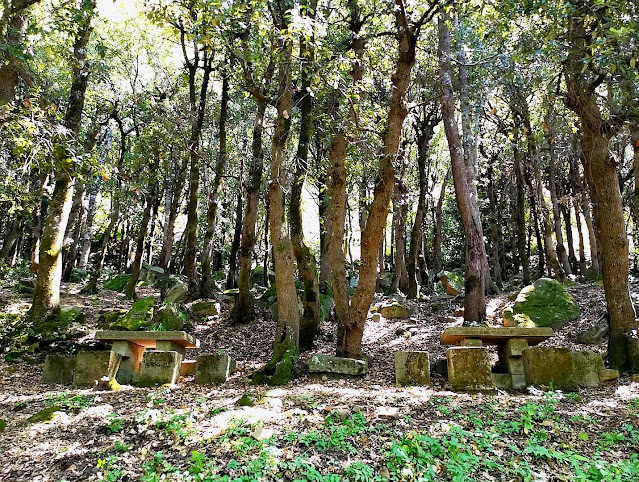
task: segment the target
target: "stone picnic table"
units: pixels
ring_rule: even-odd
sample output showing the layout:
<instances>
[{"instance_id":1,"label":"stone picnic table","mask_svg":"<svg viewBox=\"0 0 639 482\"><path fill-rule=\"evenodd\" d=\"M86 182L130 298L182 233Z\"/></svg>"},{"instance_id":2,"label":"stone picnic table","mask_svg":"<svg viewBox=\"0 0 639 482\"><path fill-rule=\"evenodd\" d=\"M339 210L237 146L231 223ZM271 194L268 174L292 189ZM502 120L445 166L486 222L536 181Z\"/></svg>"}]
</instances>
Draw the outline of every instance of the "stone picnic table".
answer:
<instances>
[{"instance_id":1,"label":"stone picnic table","mask_svg":"<svg viewBox=\"0 0 639 482\"><path fill-rule=\"evenodd\" d=\"M520 389L526 386L524 378L524 367L522 358L524 349L538 344L554 335L553 328L484 327L452 327L444 329L440 340L442 345L453 345L460 347L447 350L447 355L449 366L449 379L453 357L462 353L455 354L455 350L481 348L487 345L498 345L499 368L503 373L495 373L493 377L498 385ZM488 363L487 351L483 356L476 356L474 360L484 360ZM491 367L488 365L488 373Z\"/></svg>"},{"instance_id":2,"label":"stone picnic table","mask_svg":"<svg viewBox=\"0 0 639 482\"><path fill-rule=\"evenodd\" d=\"M163 371L161 362L157 364L159 372L160 378L166 378L168 383L175 383L179 377L182 361L186 354L186 348L199 348L200 342L191 335L183 331L100 331L95 334L94 340L111 343L111 347L107 377L111 379L115 378L119 369L123 372L119 378L129 381L138 377L141 371L144 354L147 348L153 349L157 352L168 352L160 355L167 359Z\"/></svg>"}]
</instances>

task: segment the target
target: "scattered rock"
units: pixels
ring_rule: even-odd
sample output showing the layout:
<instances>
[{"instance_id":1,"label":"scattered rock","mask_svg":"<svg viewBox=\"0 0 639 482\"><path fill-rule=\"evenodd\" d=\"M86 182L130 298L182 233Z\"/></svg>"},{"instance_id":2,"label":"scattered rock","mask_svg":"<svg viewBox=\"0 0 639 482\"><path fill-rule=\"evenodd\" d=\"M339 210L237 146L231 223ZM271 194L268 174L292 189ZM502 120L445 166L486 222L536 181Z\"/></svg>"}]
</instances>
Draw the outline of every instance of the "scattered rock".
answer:
<instances>
[{"instance_id":1,"label":"scattered rock","mask_svg":"<svg viewBox=\"0 0 639 482\"><path fill-rule=\"evenodd\" d=\"M382 317L380 313L373 313L371 319L372 321L377 323L382 321Z\"/></svg>"},{"instance_id":2,"label":"scattered rock","mask_svg":"<svg viewBox=\"0 0 639 482\"><path fill-rule=\"evenodd\" d=\"M127 285L130 277L130 275L125 273L121 273L111 278L104 284L104 288L109 290L116 291L122 293Z\"/></svg>"},{"instance_id":3,"label":"scattered rock","mask_svg":"<svg viewBox=\"0 0 639 482\"><path fill-rule=\"evenodd\" d=\"M639 383L639 374L636 374L631 376L631 382L635 383Z\"/></svg>"},{"instance_id":4,"label":"scattered rock","mask_svg":"<svg viewBox=\"0 0 639 482\"><path fill-rule=\"evenodd\" d=\"M363 375L367 373L368 365L367 361L355 359L330 356L318 354L311 355L309 362L309 372L314 373L333 373L347 375Z\"/></svg>"},{"instance_id":5,"label":"scattered rock","mask_svg":"<svg viewBox=\"0 0 639 482\"><path fill-rule=\"evenodd\" d=\"M122 317L117 321L113 328L117 330L132 331L138 331L148 327L153 323L154 307L154 298L150 296L141 299L135 302L130 310Z\"/></svg>"},{"instance_id":6,"label":"scattered rock","mask_svg":"<svg viewBox=\"0 0 639 482\"><path fill-rule=\"evenodd\" d=\"M236 406L246 406L250 407L254 406L257 402L258 400L256 396L252 394L246 394L242 395L242 397L236 402Z\"/></svg>"},{"instance_id":7,"label":"scattered rock","mask_svg":"<svg viewBox=\"0 0 639 482\"><path fill-rule=\"evenodd\" d=\"M53 406L44 409L38 412L30 417L26 420L27 424L44 423L49 423L53 421L57 418L60 418L61 414L67 415L62 412L62 407L58 406Z\"/></svg>"},{"instance_id":8,"label":"scattered rock","mask_svg":"<svg viewBox=\"0 0 639 482\"><path fill-rule=\"evenodd\" d=\"M388 419L397 420L400 418L401 414L397 407L378 407L375 413L375 417L382 419Z\"/></svg>"},{"instance_id":9,"label":"scattered rock","mask_svg":"<svg viewBox=\"0 0 639 482\"><path fill-rule=\"evenodd\" d=\"M564 322L576 319L580 314L579 307L572 296L561 283L555 280L547 278L542 278L537 280L534 284L527 286L521 290L516 299L514 305L513 310L515 314L523 315L528 318L538 326L543 327L554 327Z\"/></svg>"},{"instance_id":10,"label":"scattered rock","mask_svg":"<svg viewBox=\"0 0 639 482\"><path fill-rule=\"evenodd\" d=\"M77 307L63 307L60 311L60 316L59 320L60 326L64 327L69 325L73 323L82 324L86 321L86 314L81 308Z\"/></svg>"},{"instance_id":11,"label":"scattered rock","mask_svg":"<svg viewBox=\"0 0 639 482\"><path fill-rule=\"evenodd\" d=\"M582 344L598 344L604 341L608 335L609 325L607 321L598 324L578 334L576 338L576 342Z\"/></svg>"},{"instance_id":12,"label":"scattered rock","mask_svg":"<svg viewBox=\"0 0 639 482\"><path fill-rule=\"evenodd\" d=\"M251 433L252 437L256 439L257 440L266 440L272 438L275 434L275 432L271 429L263 427L259 427Z\"/></svg>"},{"instance_id":13,"label":"scattered rock","mask_svg":"<svg viewBox=\"0 0 639 482\"><path fill-rule=\"evenodd\" d=\"M221 310L220 303L214 302L199 302L191 305L190 309L193 316L198 319L201 319L208 316L214 316L219 314Z\"/></svg>"},{"instance_id":14,"label":"scattered rock","mask_svg":"<svg viewBox=\"0 0 639 482\"><path fill-rule=\"evenodd\" d=\"M602 382L611 381L619 379L620 374L618 370L614 369L603 369L599 371L599 380Z\"/></svg>"},{"instance_id":15,"label":"scattered rock","mask_svg":"<svg viewBox=\"0 0 639 482\"><path fill-rule=\"evenodd\" d=\"M156 328L160 328L167 331L181 331L184 327L183 319L187 316L182 313L176 305L171 303L163 304L158 310L156 310L153 316L153 324Z\"/></svg>"},{"instance_id":16,"label":"scattered rock","mask_svg":"<svg viewBox=\"0 0 639 482\"><path fill-rule=\"evenodd\" d=\"M456 275L453 273L444 271L439 274L439 278L442 284L443 289L445 293L452 296L456 296L460 294L464 289L464 278Z\"/></svg>"},{"instance_id":17,"label":"scattered rock","mask_svg":"<svg viewBox=\"0 0 639 482\"><path fill-rule=\"evenodd\" d=\"M389 305L382 305L380 309L380 313L383 317L391 319L398 318L410 318L412 315L412 311L404 305L398 302L394 302Z\"/></svg>"},{"instance_id":18,"label":"scattered rock","mask_svg":"<svg viewBox=\"0 0 639 482\"><path fill-rule=\"evenodd\" d=\"M167 292L165 299L165 303L180 303L184 302L188 299L190 295L188 290L188 286L186 283L178 282Z\"/></svg>"}]
</instances>

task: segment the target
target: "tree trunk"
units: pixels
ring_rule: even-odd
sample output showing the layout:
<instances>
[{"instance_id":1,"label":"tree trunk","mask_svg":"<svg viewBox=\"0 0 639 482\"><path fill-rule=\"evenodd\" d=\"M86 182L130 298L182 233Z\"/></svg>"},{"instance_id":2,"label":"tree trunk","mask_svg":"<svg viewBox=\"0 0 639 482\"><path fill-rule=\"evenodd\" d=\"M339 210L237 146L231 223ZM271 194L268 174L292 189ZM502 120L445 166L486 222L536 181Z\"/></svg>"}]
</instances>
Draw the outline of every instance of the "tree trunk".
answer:
<instances>
[{"instance_id":1,"label":"tree trunk","mask_svg":"<svg viewBox=\"0 0 639 482\"><path fill-rule=\"evenodd\" d=\"M63 266L62 281L67 282L70 280L72 270L75 266L77 260L80 237L82 230L82 225L84 221L85 211L83 205L83 201L85 186L85 182L78 182L74 190L74 195L67 225L64 244L68 246L66 250L63 247Z\"/></svg>"},{"instance_id":2,"label":"tree trunk","mask_svg":"<svg viewBox=\"0 0 639 482\"><path fill-rule=\"evenodd\" d=\"M635 224L634 222L635 245L639 247L639 123L636 122L630 125L631 142L633 149L633 166L634 188L634 196L633 205Z\"/></svg>"},{"instance_id":3,"label":"tree trunk","mask_svg":"<svg viewBox=\"0 0 639 482\"><path fill-rule=\"evenodd\" d=\"M628 279L629 266L628 245L622 200L617 173L618 165L609 153L609 140L615 132L614 128L602 115L595 90L582 69L589 38L584 22L587 11L584 15L571 18L569 25L572 45L566 61L564 77L566 82L567 94L566 104L580 118L583 150L582 158L589 191L592 200L597 242L600 246L604 288L609 318L609 331L608 354L611 366L622 371L629 369L635 373L639 372L639 353L631 352L629 339L634 331L636 337L638 326L629 292Z\"/></svg>"},{"instance_id":4,"label":"tree trunk","mask_svg":"<svg viewBox=\"0 0 639 482\"><path fill-rule=\"evenodd\" d=\"M395 254L394 258L395 266L391 285L391 289L394 293L400 291L404 293L408 293L408 274L406 266L406 222L408 211L408 191L403 179L403 175L400 175L395 182L393 198L393 223L395 231ZM397 158L404 155L401 148ZM398 164L404 163L402 159Z\"/></svg>"},{"instance_id":5,"label":"tree trunk","mask_svg":"<svg viewBox=\"0 0 639 482\"><path fill-rule=\"evenodd\" d=\"M120 202L117 193L117 188L114 188L111 197L111 211L109 224L104 232L100 250L97 255L93 274L85 290L88 293L97 293L97 284L103 268L109 242L112 234L119 221L120 209Z\"/></svg>"},{"instance_id":6,"label":"tree trunk","mask_svg":"<svg viewBox=\"0 0 639 482\"><path fill-rule=\"evenodd\" d=\"M243 180L243 168L244 164L243 159L240 162L240 170L238 184L240 188L238 191L235 218L235 222L233 239L229 256L229 268L226 281L226 289L232 289L237 287L237 272L238 270L237 265L238 253L240 245L241 234L243 222L243 195L241 187Z\"/></svg>"},{"instance_id":7,"label":"tree trunk","mask_svg":"<svg viewBox=\"0 0 639 482\"><path fill-rule=\"evenodd\" d=\"M240 265L238 283L239 294L231 314L232 323L250 323L255 317L254 300L251 290L252 255L256 242L256 225L258 213L259 197L263 171L263 159L264 155L262 143L264 116L267 104L263 101L257 101L257 109L254 120L252 138L252 149L251 164L249 168L249 182L247 186L246 204L242 229L240 253ZM265 277L268 281L268 270L265 266Z\"/></svg>"},{"instance_id":8,"label":"tree trunk","mask_svg":"<svg viewBox=\"0 0 639 482\"><path fill-rule=\"evenodd\" d=\"M548 145L550 155L548 188L550 193L553 216L555 237L556 237L556 250L558 259L562 266L566 276L571 275L572 273L569 256L564 245L559 204L557 192L556 171L556 163L555 140L551 124L553 120L553 113L552 102L548 101L549 105L545 118L544 131Z\"/></svg>"},{"instance_id":9,"label":"tree trunk","mask_svg":"<svg viewBox=\"0 0 639 482\"><path fill-rule=\"evenodd\" d=\"M45 322L50 315L58 315L60 302L60 284L62 272L61 251L73 197L73 181L65 164L69 154L68 150L71 139L60 138L55 141L60 148L54 160L55 176L55 186L45 222L41 240L40 259L34 291L32 306L26 317L37 324ZM63 124L71 134L76 135L80 126L88 80L87 47L92 29L91 22L95 12L95 0L91 0L87 3L83 0L80 7L77 21L78 27L74 45L73 78L69 96L69 101Z\"/></svg>"},{"instance_id":10,"label":"tree trunk","mask_svg":"<svg viewBox=\"0 0 639 482\"><path fill-rule=\"evenodd\" d=\"M577 271L577 262L575 254L574 243L572 228L571 210L569 204L560 204L559 206L560 212L564 220L565 227L566 231L566 238L568 249L568 259L573 271Z\"/></svg>"},{"instance_id":11,"label":"tree trunk","mask_svg":"<svg viewBox=\"0 0 639 482\"><path fill-rule=\"evenodd\" d=\"M278 308L278 316L273 349L273 356L264 369L256 373L254 382L265 381L272 384L282 384L288 382L292 376L293 360L299 353L300 317L295 279L295 266L293 249L285 217L286 208L284 198L284 189L286 184L287 164L286 148L290 131L292 102L291 62L292 54L292 42L283 34L278 40L282 57L279 66L277 113L271 148L271 174L269 190L270 204L270 225ZM288 30L288 20L284 2L276 4L280 13L275 13L274 21L279 31L283 33Z\"/></svg>"},{"instance_id":12,"label":"tree trunk","mask_svg":"<svg viewBox=\"0 0 639 482\"><path fill-rule=\"evenodd\" d=\"M382 137L383 144L376 184L365 230L362 236L361 253L361 266L359 270L359 282L352 299L350 310L350 320L338 320L337 355L355 358L362 358L361 343L368 311L373 300L375 291L378 259L378 253L386 224L395 177L395 169L394 164L398 155L401 133L404 120L408 112L405 105L405 97L411 81L411 71L415 61L415 55L420 25L412 24L399 1L395 13L398 48L398 57L395 64L395 71L392 76L392 95L388 115Z\"/></svg>"},{"instance_id":13,"label":"tree trunk","mask_svg":"<svg viewBox=\"0 0 639 482\"><path fill-rule=\"evenodd\" d=\"M320 268L319 273L320 291L326 292L332 283L331 268L329 256L330 242L332 230L332 200L327 186L328 180L326 175L322 173L318 178L319 215L320 225Z\"/></svg>"},{"instance_id":14,"label":"tree trunk","mask_svg":"<svg viewBox=\"0 0 639 482\"><path fill-rule=\"evenodd\" d=\"M448 13L442 12L438 23L439 29L439 78L441 93L440 98L445 131L448 142L451 160L451 166L457 203L465 235L466 252L465 257L466 266L465 283L464 316L465 322L482 322L486 316L486 276L484 272L486 255L482 228L477 201L477 194L469 182L469 176L473 174L468 171L468 167L464 161L462 141L460 137L455 116L451 70L451 55L450 34L447 24L449 17Z\"/></svg>"},{"instance_id":15,"label":"tree trunk","mask_svg":"<svg viewBox=\"0 0 639 482\"><path fill-rule=\"evenodd\" d=\"M433 254L433 270L436 275L442 271L443 267L442 251L443 231L443 204L445 197L446 187L452 174L451 169L448 169L443 179L437 204L435 208L434 219Z\"/></svg>"},{"instance_id":16,"label":"tree trunk","mask_svg":"<svg viewBox=\"0 0 639 482\"><path fill-rule=\"evenodd\" d=\"M412 299L418 299L419 295L419 287L417 277L417 260L422 242L423 234L423 227L426 210L426 198L427 184L426 167L429 145L433 135L435 124L440 121L436 114L437 110L435 108L426 115L424 120L419 119L416 124L415 128L417 139L417 154L419 185L419 195L417 208L411 233L409 253L407 260L408 288L407 296Z\"/></svg>"},{"instance_id":17,"label":"tree trunk","mask_svg":"<svg viewBox=\"0 0 639 482\"><path fill-rule=\"evenodd\" d=\"M200 86L199 101L196 97L196 75L199 65L199 48L197 41L194 49L195 55L193 62L187 57L184 35L183 32L181 39L184 58L188 70L189 80L189 111L191 128L188 148L190 160L189 185L189 195L187 209L186 240L184 260L184 272L188 279L189 291L192 295L198 293L197 269L196 264L198 229L198 206L200 163L201 154L200 149L200 137L204 121L208 88L211 70L211 60L209 50L204 50L203 64L204 64L202 81Z\"/></svg>"},{"instance_id":18,"label":"tree trunk","mask_svg":"<svg viewBox=\"0 0 639 482\"><path fill-rule=\"evenodd\" d=\"M133 264L132 262L130 277L125 289L125 294L128 299L137 299L135 288L138 282L141 269L142 257L144 249L144 244L148 229L149 221L151 217L151 212L153 204L155 201L155 193L153 190L148 196L140 225L136 242L136 247Z\"/></svg>"},{"instance_id":19,"label":"tree trunk","mask_svg":"<svg viewBox=\"0 0 639 482\"><path fill-rule=\"evenodd\" d=\"M523 285L527 287L531 282L530 263L528 253L526 247L526 235L525 206L526 190L525 179L522 162L522 151L517 147L517 143L513 146L514 152L514 168L516 180L517 197L516 212L517 237L516 239L519 261L522 267Z\"/></svg>"},{"instance_id":20,"label":"tree trunk","mask_svg":"<svg viewBox=\"0 0 639 482\"><path fill-rule=\"evenodd\" d=\"M490 234L491 258L493 269L493 278L497 286L501 289L502 285L502 279L500 259L500 236L498 208L498 201L494 185L494 171L493 166L497 159L495 155L490 161L487 174L488 180L487 192L490 210Z\"/></svg>"},{"instance_id":21,"label":"tree trunk","mask_svg":"<svg viewBox=\"0 0 639 482\"><path fill-rule=\"evenodd\" d=\"M316 258L312 250L305 241L303 230L301 198L308 168L308 156L313 124L312 116L313 102L311 95L311 83L314 75L313 71L314 53L314 37L312 33L310 38L306 39L304 34L300 38L300 55L302 59L300 66L301 89L302 97L299 103L300 111L300 121L298 146L295 158L296 164L289 208L289 216L291 228L291 240L299 274L304 286L304 310L300 323L300 345L303 349L311 347L319 326L320 309L319 300L319 283ZM311 20L315 19L317 0L303 0L300 4L302 13Z\"/></svg>"},{"instance_id":22,"label":"tree trunk","mask_svg":"<svg viewBox=\"0 0 639 482\"><path fill-rule=\"evenodd\" d=\"M204 238L201 257L202 273L202 280L200 290L200 296L203 298L210 298L213 294L216 288L215 282L213 278L212 260L218 207L219 207L219 197L222 178L225 173L228 158L227 137L226 127L228 116L229 86L229 73L224 73L222 81L222 88L219 123L219 142L217 158L214 173L214 178L210 193L208 194L207 225Z\"/></svg>"}]
</instances>

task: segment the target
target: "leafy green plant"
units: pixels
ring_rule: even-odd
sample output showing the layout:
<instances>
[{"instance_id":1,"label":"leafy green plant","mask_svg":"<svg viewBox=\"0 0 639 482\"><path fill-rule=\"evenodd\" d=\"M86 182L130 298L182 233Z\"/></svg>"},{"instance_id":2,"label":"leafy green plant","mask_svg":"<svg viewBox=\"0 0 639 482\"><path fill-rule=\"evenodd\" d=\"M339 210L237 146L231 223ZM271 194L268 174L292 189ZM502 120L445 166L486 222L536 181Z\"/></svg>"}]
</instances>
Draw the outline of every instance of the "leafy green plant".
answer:
<instances>
[{"instance_id":1,"label":"leafy green plant","mask_svg":"<svg viewBox=\"0 0 639 482\"><path fill-rule=\"evenodd\" d=\"M115 482L113 481L123 480L126 474L125 470L117 463L118 461L117 456L112 455L105 459L98 459L97 466L96 466L98 470L102 471L102 479L109 482Z\"/></svg>"},{"instance_id":2,"label":"leafy green plant","mask_svg":"<svg viewBox=\"0 0 639 482\"><path fill-rule=\"evenodd\" d=\"M385 480L379 476L375 476L375 470L369 465L361 461L357 461L350 464L346 467L344 473L346 477L350 480L357 482L371 482Z\"/></svg>"},{"instance_id":3,"label":"leafy green plant","mask_svg":"<svg viewBox=\"0 0 639 482\"><path fill-rule=\"evenodd\" d=\"M56 406L67 409L78 411L83 410L94 403L94 399L91 398L84 395L72 395L68 393L65 393L56 395L45 400L45 404L49 407Z\"/></svg>"},{"instance_id":4,"label":"leafy green plant","mask_svg":"<svg viewBox=\"0 0 639 482\"><path fill-rule=\"evenodd\" d=\"M117 441L114 445L113 449L115 452L124 453L128 452L130 450L131 446L121 441Z\"/></svg>"},{"instance_id":5,"label":"leafy green plant","mask_svg":"<svg viewBox=\"0 0 639 482\"><path fill-rule=\"evenodd\" d=\"M120 432L124 427L122 419L116 414L110 414L107 416L108 420L107 427L107 432L111 434Z\"/></svg>"}]
</instances>

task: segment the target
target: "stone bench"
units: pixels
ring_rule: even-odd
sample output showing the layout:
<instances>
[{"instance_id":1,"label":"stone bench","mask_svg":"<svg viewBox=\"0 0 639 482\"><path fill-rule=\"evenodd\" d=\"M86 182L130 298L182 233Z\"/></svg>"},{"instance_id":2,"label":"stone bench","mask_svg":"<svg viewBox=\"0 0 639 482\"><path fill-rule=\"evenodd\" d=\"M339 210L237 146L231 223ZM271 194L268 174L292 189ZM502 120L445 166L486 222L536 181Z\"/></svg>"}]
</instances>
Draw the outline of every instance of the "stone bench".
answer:
<instances>
[{"instance_id":1,"label":"stone bench","mask_svg":"<svg viewBox=\"0 0 639 482\"><path fill-rule=\"evenodd\" d=\"M109 379L117 378L120 383L138 382L143 385L168 383L175 384L179 378L182 362L188 348L199 348L200 342L191 335L183 331L98 331L94 337L96 341L111 343L111 349L108 368L106 375ZM154 350L145 353L147 348Z\"/></svg>"},{"instance_id":2,"label":"stone bench","mask_svg":"<svg viewBox=\"0 0 639 482\"><path fill-rule=\"evenodd\" d=\"M448 361L449 379L452 385L462 386L469 370L477 369L477 377L468 379L473 380L478 377L481 382L477 382L477 386L488 388L495 385L500 388L508 388L521 389L526 387L523 362L522 358L524 349L538 344L554 335L552 328L485 327L452 327L444 330L440 340L443 345L454 345L458 347L449 349L446 353ZM485 345L497 345L498 351L500 373L491 374ZM466 352L464 348L472 348L478 352L474 354Z\"/></svg>"}]
</instances>

